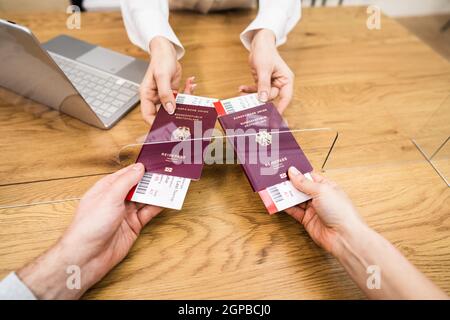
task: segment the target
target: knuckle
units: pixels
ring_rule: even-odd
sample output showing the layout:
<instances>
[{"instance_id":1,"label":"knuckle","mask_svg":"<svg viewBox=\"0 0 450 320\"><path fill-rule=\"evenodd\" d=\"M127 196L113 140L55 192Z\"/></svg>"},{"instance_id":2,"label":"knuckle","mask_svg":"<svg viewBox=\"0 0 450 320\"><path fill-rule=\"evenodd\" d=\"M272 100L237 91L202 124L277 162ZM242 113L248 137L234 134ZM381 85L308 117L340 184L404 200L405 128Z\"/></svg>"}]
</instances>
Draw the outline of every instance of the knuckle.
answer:
<instances>
[{"instance_id":1,"label":"knuckle","mask_svg":"<svg viewBox=\"0 0 450 320\"><path fill-rule=\"evenodd\" d=\"M111 183L109 177L110 176L108 176L104 178L106 179L102 179L96 182L95 187L96 188L99 190L104 190L110 188L112 184Z\"/></svg>"},{"instance_id":2,"label":"knuckle","mask_svg":"<svg viewBox=\"0 0 450 320\"><path fill-rule=\"evenodd\" d=\"M170 99L170 93L168 92L164 91L159 93L160 99L165 101Z\"/></svg>"},{"instance_id":3,"label":"knuckle","mask_svg":"<svg viewBox=\"0 0 450 320\"><path fill-rule=\"evenodd\" d=\"M326 184L322 184L318 187L318 191L321 193L327 193L329 190L329 186L325 185Z\"/></svg>"}]
</instances>

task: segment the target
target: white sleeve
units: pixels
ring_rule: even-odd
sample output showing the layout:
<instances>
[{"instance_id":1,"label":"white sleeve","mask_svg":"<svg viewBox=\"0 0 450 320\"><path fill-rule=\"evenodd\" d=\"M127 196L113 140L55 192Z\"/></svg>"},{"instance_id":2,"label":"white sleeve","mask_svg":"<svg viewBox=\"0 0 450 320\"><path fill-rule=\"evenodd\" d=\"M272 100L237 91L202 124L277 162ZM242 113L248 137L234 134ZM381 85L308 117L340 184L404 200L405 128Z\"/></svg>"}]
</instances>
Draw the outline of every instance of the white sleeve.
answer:
<instances>
[{"instance_id":1,"label":"white sleeve","mask_svg":"<svg viewBox=\"0 0 450 320\"><path fill-rule=\"evenodd\" d=\"M151 40L157 36L162 36L166 38L174 44L177 54L177 58L180 59L184 54L184 49L182 45L169 24L169 9L168 0L120 0L123 19L130 41L144 50L149 52L149 45Z\"/></svg>"},{"instance_id":2,"label":"white sleeve","mask_svg":"<svg viewBox=\"0 0 450 320\"><path fill-rule=\"evenodd\" d=\"M250 49L252 40L256 30L263 29L268 29L274 32L276 39L276 45L278 46L284 44L287 39L287 35L295 26L301 17L301 0L280 0L276 1L266 0L259 0L259 11L254 21L241 33L240 37L243 44L249 51Z\"/></svg>"},{"instance_id":3,"label":"white sleeve","mask_svg":"<svg viewBox=\"0 0 450 320\"><path fill-rule=\"evenodd\" d=\"M37 299L28 287L17 277L16 273L12 272L5 278L0 282L0 300L37 300Z\"/></svg>"}]
</instances>

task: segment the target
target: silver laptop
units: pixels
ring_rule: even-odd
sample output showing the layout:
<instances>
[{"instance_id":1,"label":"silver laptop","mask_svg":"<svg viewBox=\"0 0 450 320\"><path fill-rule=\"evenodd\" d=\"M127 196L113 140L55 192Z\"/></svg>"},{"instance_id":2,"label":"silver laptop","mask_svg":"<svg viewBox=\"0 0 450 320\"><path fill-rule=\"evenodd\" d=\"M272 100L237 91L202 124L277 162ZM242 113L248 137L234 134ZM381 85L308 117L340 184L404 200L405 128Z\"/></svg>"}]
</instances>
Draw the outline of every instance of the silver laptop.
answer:
<instances>
[{"instance_id":1,"label":"silver laptop","mask_svg":"<svg viewBox=\"0 0 450 320\"><path fill-rule=\"evenodd\" d=\"M148 66L147 62L87 43L65 35L58 36L41 45L30 30L13 22L0 19L0 86L74 117L96 127L103 129L111 128L114 124L136 105L139 100L139 84L143 78Z\"/></svg>"}]
</instances>

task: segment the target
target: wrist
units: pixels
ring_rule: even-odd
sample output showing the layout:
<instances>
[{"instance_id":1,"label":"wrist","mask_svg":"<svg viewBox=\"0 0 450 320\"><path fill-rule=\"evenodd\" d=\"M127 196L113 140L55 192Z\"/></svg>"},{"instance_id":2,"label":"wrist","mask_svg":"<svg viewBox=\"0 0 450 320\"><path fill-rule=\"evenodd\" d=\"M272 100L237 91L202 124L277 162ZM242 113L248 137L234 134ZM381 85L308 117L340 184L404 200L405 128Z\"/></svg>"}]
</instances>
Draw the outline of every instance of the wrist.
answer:
<instances>
[{"instance_id":1,"label":"wrist","mask_svg":"<svg viewBox=\"0 0 450 320\"><path fill-rule=\"evenodd\" d=\"M92 285L85 268L85 263L76 256L71 257L66 254L72 251L66 249L60 240L57 244L32 262L21 269L16 273L22 281L34 294L39 299L45 300L52 299L79 299L85 291Z\"/></svg>"},{"instance_id":2,"label":"wrist","mask_svg":"<svg viewBox=\"0 0 450 320\"><path fill-rule=\"evenodd\" d=\"M365 247L365 243L372 240L373 237L376 233L369 227L364 223L359 221L350 226L340 229L337 233L336 242L331 253L336 258L340 261L344 260L353 255L358 255Z\"/></svg>"},{"instance_id":3,"label":"wrist","mask_svg":"<svg viewBox=\"0 0 450 320\"><path fill-rule=\"evenodd\" d=\"M266 47L271 47L276 48L276 37L273 31L272 31L268 29L260 29L256 31L255 32L255 33L252 40L251 47L252 49L260 44L265 46Z\"/></svg>"},{"instance_id":4,"label":"wrist","mask_svg":"<svg viewBox=\"0 0 450 320\"><path fill-rule=\"evenodd\" d=\"M156 36L150 41L149 46L149 51L151 55L153 55L157 52L161 52L162 51L166 54L169 52L173 54L176 58L176 50L174 46L171 41L170 41L166 38L162 36Z\"/></svg>"}]
</instances>

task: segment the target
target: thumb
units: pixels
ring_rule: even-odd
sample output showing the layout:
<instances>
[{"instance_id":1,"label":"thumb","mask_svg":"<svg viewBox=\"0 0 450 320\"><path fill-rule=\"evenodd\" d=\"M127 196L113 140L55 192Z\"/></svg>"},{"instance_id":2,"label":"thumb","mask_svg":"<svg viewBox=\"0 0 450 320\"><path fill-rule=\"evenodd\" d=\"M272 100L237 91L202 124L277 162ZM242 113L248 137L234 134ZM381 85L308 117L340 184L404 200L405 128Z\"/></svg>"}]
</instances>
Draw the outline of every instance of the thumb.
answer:
<instances>
[{"instance_id":1,"label":"thumb","mask_svg":"<svg viewBox=\"0 0 450 320\"><path fill-rule=\"evenodd\" d=\"M292 167L289 168L288 173L290 179L293 185L300 191L306 194L311 196L318 193L319 191L319 184L308 179L296 168L292 166Z\"/></svg>"},{"instance_id":2,"label":"thumb","mask_svg":"<svg viewBox=\"0 0 450 320\"><path fill-rule=\"evenodd\" d=\"M258 95L258 99L262 102L267 102L269 99L269 95L271 91L271 84L272 70L266 66L262 66L257 69L258 84L257 82Z\"/></svg>"},{"instance_id":3,"label":"thumb","mask_svg":"<svg viewBox=\"0 0 450 320\"><path fill-rule=\"evenodd\" d=\"M110 195L114 200L123 201L126 197L128 193L142 178L144 174L144 165L140 163L136 163L136 164L129 166L127 170L120 175L113 183L110 191Z\"/></svg>"},{"instance_id":4,"label":"thumb","mask_svg":"<svg viewBox=\"0 0 450 320\"><path fill-rule=\"evenodd\" d=\"M161 103L165 109L169 114L174 114L176 105L175 100L171 86L171 81L169 77L165 75L162 75L158 77L157 76L156 80L158 91L158 93Z\"/></svg>"}]
</instances>

